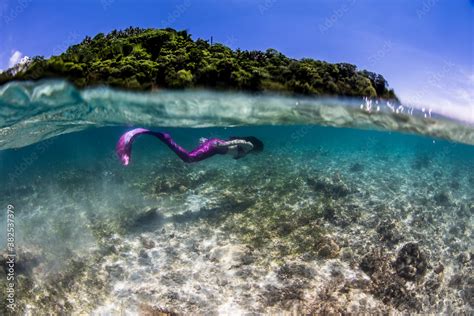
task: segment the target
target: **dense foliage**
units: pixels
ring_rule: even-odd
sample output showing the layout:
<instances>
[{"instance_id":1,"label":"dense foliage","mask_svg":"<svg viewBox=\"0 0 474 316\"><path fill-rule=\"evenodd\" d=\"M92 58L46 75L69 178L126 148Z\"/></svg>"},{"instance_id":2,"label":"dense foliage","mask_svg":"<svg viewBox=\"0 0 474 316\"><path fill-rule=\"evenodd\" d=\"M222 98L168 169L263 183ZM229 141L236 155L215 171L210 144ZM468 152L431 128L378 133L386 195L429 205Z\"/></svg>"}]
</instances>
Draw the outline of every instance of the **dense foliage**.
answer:
<instances>
[{"instance_id":1,"label":"dense foliage","mask_svg":"<svg viewBox=\"0 0 474 316\"><path fill-rule=\"evenodd\" d=\"M123 31L113 31L106 35L99 33L94 38L86 37L80 44L71 46L63 54L46 59L42 57L34 57L26 66L13 68L0 75L0 84L13 80L34 80L44 78L66 78L79 87L102 84L131 89L145 90L159 87L170 88L206 87L258 91L267 90L319 95L366 96L391 99L396 98L383 76L367 71L358 71L356 66L345 63L333 64L311 59L294 60L273 49L263 51L251 51L233 50L221 44L211 44L207 41L200 39L193 41L187 31L178 31L171 29L151 29L129 28Z\"/></svg>"}]
</instances>

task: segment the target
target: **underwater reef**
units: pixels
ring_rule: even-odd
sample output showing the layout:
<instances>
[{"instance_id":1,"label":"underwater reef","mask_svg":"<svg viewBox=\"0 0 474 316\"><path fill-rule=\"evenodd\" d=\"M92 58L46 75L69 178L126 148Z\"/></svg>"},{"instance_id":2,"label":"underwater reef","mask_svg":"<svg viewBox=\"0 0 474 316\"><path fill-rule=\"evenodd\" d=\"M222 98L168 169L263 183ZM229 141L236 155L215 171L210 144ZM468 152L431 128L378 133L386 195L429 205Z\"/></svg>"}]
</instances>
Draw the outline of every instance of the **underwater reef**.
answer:
<instances>
[{"instance_id":1,"label":"underwater reef","mask_svg":"<svg viewBox=\"0 0 474 316\"><path fill-rule=\"evenodd\" d=\"M178 31L171 29L146 29L130 27L124 30L114 30L107 34L99 33L92 38L88 36L81 43L71 46L61 54L47 59L37 56L0 74L0 85L15 80L35 80L47 78L66 79L78 87L105 85L126 89L143 90L162 88L208 88L253 91L275 91L294 94L347 96L361 96L397 100L396 95L382 75L364 70L358 70L355 65L344 63L333 64L308 58L297 60L286 56L274 49L264 51L255 51L233 50L222 44L214 43L201 39L193 40L186 30Z\"/></svg>"},{"instance_id":2,"label":"underwater reef","mask_svg":"<svg viewBox=\"0 0 474 316\"><path fill-rule=\"evenodd\" d=\"M386 148L382 140L372 138L367 147L342 151L337 147L310 144L289 152L283 146L244 160L214 159L208 163L185 165L171 155L160 153L159 162L152 157L137 158L130 168L119 167L112 158L84 167L63 165L53 175L39 169L29 174L31 180L23 185L3 187L1 197L15 196L19 229L23 232L18 254L18 303L22 312L37 314L115 314L126 313L146 315L195 314L342 314L346 313L433 314L468 314L473 312L474 285L472 248L474 200L472 158L453 162L458 145L453 145L444 156L432 156L428 164L420 164L420 153L407 154L402 147ZM21 215L27 208L34 211Z\"/></svg>"}]
</instances>

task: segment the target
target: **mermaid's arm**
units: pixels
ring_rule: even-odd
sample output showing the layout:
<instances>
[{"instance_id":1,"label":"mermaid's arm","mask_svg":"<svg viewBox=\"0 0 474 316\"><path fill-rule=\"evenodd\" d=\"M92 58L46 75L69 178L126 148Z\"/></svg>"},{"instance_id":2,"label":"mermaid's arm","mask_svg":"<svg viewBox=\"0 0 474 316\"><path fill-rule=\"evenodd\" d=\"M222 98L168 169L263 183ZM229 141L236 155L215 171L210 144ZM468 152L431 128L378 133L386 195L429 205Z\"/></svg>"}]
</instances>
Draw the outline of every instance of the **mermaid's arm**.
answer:
<instances>
[{"instance_id":1,"label":"mermaid's arm","mask_svg":"<svg viewBox=\"0 0 474 316\"><path fill-rule=\"evenodd\" d=\"M251 151L249 150L253 149L253 144L247 141L240 139L233 139L235 140L225 141L218 144L218 147L222 147L239 146L246 152Z\"/></svg>"},{"instance_id":2,"label":"mermaid's arm","mask_svg":"<svg viewBox=\"0 0 474 316\"><path fill-rule=\"evenodd\" d=\"M234 159L239 159L246 155L249 151L253 149L253 144L244 140L240 139L234 139L236 140L224 141L217 145L219 148L223 147L227 148L227 152L231 154L232 155Z\"/></svg>"}]
</instances>

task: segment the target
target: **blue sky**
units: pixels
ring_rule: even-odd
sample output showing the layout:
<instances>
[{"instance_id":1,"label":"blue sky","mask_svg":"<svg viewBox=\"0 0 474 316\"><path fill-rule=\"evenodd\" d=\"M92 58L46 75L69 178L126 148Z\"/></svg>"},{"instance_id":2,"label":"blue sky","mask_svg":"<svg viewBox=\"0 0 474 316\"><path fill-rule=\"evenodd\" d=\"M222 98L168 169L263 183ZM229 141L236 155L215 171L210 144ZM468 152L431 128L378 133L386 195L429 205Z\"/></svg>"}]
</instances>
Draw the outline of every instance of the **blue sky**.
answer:
<instances>
[{"instance_id":1,"label":"blue sky","mask_svg":"<svg viewBox=\"0 0 474 316\"><path fill-rule=\"evenodd\" d=\"M474 0L315 0L311 1L295 0L200 0L155 1L109 0L0 0L0 69L4 69L25 55L29 56L58 54L74 43L79 42L87 35L93 36L97 33L134 26L145 27L172 27L178 29L186 29L196 38L213 39L231 47L251 50L258 49L274 48L291 57L297 58L308 57L334 62L347 62L355 64L359 67L383 74L405 104L431 107L436 111L474 121Z\"/></svg>"}]
</instances>

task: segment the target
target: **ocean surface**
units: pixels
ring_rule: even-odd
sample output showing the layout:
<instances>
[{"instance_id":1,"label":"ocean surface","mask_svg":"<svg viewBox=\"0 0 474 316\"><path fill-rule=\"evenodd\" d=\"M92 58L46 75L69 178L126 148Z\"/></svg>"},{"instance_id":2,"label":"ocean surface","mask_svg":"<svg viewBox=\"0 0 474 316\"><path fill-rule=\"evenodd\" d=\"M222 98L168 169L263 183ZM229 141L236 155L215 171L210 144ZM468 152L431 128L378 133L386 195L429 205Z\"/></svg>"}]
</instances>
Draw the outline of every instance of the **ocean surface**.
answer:
<instances>
[{"instance_id":1,"label":"ocean surface","mask_svg":"<svg viewBox=\"0 0 474 316\"><path fill-rule=\"evenodd\" d=\"M428 108L416 109L397 104L360 99L297 97L204 91L159 91L137 94L102 87L80 91L62 81L45 81L34 83L11 83L0 88L0 233L1 261L7 263L7 209L14 206L16 314L164 315L168 314L236 315L334 313L474 313L473 241L474 185L474 126L437 115ZM200 137L256 136L265 143L264 151L238 160L218 155L196 164L186 164L155 138L144 136L135 141L132 162L124 168L113 152L120 135L137 126L170 133L176 142L189 150L198 145ZM2 294L0 314L10 313ZM0 280L2 290L7 288L7 268Z\"/></svg>"}]
</instances>

